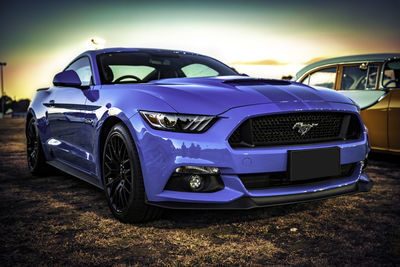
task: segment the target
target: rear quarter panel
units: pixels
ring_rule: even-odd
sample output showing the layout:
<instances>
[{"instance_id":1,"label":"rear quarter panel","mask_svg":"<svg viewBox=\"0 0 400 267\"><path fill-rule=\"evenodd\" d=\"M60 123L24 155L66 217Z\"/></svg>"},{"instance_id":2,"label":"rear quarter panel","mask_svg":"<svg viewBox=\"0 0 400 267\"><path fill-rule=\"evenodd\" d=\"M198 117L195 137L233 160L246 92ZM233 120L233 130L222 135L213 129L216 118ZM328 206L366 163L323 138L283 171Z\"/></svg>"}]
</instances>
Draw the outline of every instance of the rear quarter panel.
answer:
<instances>
[{"instance_id":1,"label":"rear quarter panel","mask_svg":"<svg viewBox=\"0 0 400 267\"><path fill-rule=\"evenodd\" d=\"M47 89L41 89L37 91L28 109L28 113L32 114L35 119L36 119L39 133L45 154L47 160L49 160L49 155L44 144L46 140L48 140L51 136L48 126L48 117L47 108L43 103L48 103L50 99L54 96L55 92L53 88Z\"/></svg>"}]
</instances>

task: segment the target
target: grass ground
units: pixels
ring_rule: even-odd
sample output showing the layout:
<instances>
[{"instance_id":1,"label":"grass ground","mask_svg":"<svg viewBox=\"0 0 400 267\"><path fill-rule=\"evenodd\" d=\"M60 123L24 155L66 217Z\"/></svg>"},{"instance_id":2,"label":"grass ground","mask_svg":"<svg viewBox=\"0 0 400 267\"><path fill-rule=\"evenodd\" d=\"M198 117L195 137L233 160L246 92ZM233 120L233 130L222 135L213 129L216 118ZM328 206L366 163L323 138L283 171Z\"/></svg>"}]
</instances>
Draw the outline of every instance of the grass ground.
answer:
<instances>
[{"instance_id":1,"label":"grass ground","mask_svg":"<svg viewBox=\"0 0 400 267\"><path fill-rule=\"evenodd\" d=\"M376 156L371 160L367 172L375 183L371 192L315 202L243 211L166 211L161 220L141 225L124 224L115 220L109 211L102 191L82 181L60 172L44 178L32 177L26 168L23 119L2 119L0 123L0 262L2 266L29 265L234 265L250 265L257 266L282 264L309 265L360 265L371 266L400 264L400 158Z\"/></svg>"}]
</instances>

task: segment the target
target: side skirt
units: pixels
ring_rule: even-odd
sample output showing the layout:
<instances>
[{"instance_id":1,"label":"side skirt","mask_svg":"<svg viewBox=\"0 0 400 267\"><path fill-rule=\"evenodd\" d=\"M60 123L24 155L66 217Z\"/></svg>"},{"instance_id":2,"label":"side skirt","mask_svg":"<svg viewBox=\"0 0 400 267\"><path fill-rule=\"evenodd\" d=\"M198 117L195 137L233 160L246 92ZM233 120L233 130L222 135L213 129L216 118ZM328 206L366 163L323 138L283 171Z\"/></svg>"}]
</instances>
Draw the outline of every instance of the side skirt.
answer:
<instances>
[{"instance_id":1,"label":"side skirt","mask_svg":"<svg viewBox=\"0 0 400 267\"><path fill-rule=\"evenodd\" d=\"M78 178L95 186L100 189L103 189L102 185L101 185L99 180L94 176L87 173L79 170L70 166L67 164L57 160L53 160L51 161L47 161L48 164L62 171Z\"/></svg>"}]
</instances>

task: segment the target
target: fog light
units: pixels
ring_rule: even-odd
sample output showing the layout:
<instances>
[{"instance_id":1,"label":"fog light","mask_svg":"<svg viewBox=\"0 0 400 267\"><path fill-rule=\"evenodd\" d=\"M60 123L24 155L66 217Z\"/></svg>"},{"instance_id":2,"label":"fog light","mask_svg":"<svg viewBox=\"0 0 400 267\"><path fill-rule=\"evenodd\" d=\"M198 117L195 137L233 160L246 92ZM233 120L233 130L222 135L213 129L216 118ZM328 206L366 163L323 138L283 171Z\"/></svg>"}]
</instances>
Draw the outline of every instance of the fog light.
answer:
<instances>
[{"instance_id":1,"label":"fog light","mask_svg":"<svg viewBox=\"0 0 400 267\"><path fill-rule=\"evenodd\" d=\"M199 175L191 175L188 180L190 188L194 191L198 191L202 189L204 184L204 178Z\"/></svg>"},{"instance_id":2,"label":"fog light","mask_svg":"<svg viewBox=\"0 0 400 267\"><path fill-rule=\"evenodd\" d=\"M176 168L172 174L165 187L165 190L169 190L174 191L203 193L208 192L215 192L224 189L224 184L221 178L220 170L216 167L194 166L182 166Z\"/></svg>"}]
</instances>

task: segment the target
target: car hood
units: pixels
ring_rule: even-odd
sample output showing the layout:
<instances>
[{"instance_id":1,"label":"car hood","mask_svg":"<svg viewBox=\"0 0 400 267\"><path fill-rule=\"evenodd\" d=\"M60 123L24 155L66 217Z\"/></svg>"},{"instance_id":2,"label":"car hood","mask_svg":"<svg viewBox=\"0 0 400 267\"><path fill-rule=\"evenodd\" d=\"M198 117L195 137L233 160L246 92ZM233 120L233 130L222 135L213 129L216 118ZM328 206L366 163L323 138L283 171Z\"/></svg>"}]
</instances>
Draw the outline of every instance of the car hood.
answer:
<instances>
[{"instance_id":1,"label":"car hood","mask_svg":"<svg viewBox=\"0 0 400 267\"><path fill-rule=\"evenodd\" d=\"M353 104L348 98L332 90L319 90L296 82L280 80L257 79L243 76L219 76L221 77L193 78L178 78L158 80L140 86L136 84L135 89L146 93L156 97L164 101L179 113L214 115L220 114L232 108L250 105L265 104L269 103L296 102L304 106L313 101L313 107L315 107L317 102L323 103L330 102Z\"/></svg>"}]
</instances>

